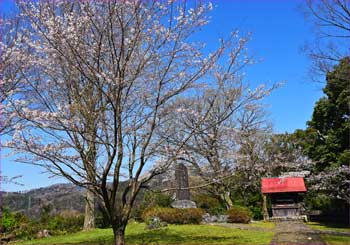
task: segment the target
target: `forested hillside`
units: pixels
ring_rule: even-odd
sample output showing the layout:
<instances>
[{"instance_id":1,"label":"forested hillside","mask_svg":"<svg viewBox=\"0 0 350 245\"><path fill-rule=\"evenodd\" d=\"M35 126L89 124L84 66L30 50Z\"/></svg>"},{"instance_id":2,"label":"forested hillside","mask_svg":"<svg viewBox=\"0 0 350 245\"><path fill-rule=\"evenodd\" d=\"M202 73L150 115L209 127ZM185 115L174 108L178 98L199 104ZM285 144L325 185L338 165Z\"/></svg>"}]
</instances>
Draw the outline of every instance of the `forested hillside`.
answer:
<instances>
[{"instance_id":1,"label":"forested hillside","mask_svg":"<svg viewBox=\"0 0 350 245\"><path fill-rule=\"evenodd\" d=\"M2 192L2 206L7 207L12 211L18 211L22 212L31 217L35 217L39 216L42 208L48 207L52 213L59 213L63 211L68 211L79 212L83 213L85 205L84 200L84 189L75 186L71 184L57 184L48 187L36 189L25 192Z\"/></svg>"}]
</instances>

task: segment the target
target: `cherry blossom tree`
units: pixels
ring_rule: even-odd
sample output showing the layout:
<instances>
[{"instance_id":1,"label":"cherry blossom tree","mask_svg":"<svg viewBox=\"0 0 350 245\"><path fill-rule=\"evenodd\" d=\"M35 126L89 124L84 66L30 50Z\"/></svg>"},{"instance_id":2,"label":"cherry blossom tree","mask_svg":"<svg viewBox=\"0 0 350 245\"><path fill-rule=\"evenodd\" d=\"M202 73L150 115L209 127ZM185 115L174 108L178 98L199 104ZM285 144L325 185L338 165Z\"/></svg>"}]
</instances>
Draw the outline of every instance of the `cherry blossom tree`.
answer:
<instances>
[{"instance_id":1,"label":"cherry blossom tree","mask_svg":"<svg viewBox=\"0 0 350 245\"><path fill-rule=\"evenodd\" d=\"M112 224L116 244L123 244L125 229L137 194L153 177L162 172L174 159L173 155L168 153L168 144L156 135L157 129L173 126L165 123L172 118L178 96L191 96L197 88L203 86L205 76L213 70L214 65L223 54L228 46L226 42L222 42L217 50L208 55L204 55L203 44L191 42L190 38L208 22L208 12L212 9L212 4L188 4L180 2L136 1L110 1L106 2L94 1L47 1L29 2L23 1L18 4L19 14L25 21L20 30L20 41L15 44L25 62L20 70L22 90L19 96L13 97L12 109L21 121L17 125L12 140L6 143L7 147L13 148L18 161L43 167L53 175L63 176L74 184L84 187L102 202L104 214ZM180 152L185 142L191 138L195 129L191 129L183 140L176 145L172 145L172 153ZM121 182L126 182L126 187L121 188Z\"/></svg>"},{"instance_id":2,"label":"cherry blossom tree","mask_svg":"<svg viewBox=\"0 0 350 245\"><path fill-rule=\"evenodd\" d=\"M297 176L310 177L311 171L314 165L314 163L308 158L306 153L299 143L299 140L295 138L293 134L273 134L271 127L267 125L262 125L265 130L261 130L260 127L242 132L240 136L240 143L241 147L239 151L239 156L236 170L237 174L237 180L241 183L234 188L241 194L244 201L247 193L260 193L260 182L262 177L266 177Z\"/></svg>"},{"instance_id":3,"label":"cherry blossom tree","mask_svg":"<svg viewBox=\"0 0 350 245\"><path fill-rule=\"evenodd\" d=\"M17 180L22 177L22 175L18 175L16 176L10 177L4 176L0 176L0 184L13 184L21 186L22 186L24 185Z\"/></svg>"},{"instance_id":4,"label":"cherry blossom tree","mask_svg":"<svg viewBox=\"0 0 350 245\"><path fill-rule=\"evenodd\" d=\"M13 133L15 125L18 121L18 118L16 118L11 106L13 96L17 93L20 88L20 83L21 75L19 71L19 67L23 67L23 60L18 48L17 47L17 43L19 39L18 30L21 22L19 17L12 18L12 15L7 18L0 18L0 69L0 137ZM17 180L23 176L4 176L0 171L0 184L9 183L19 185L23 185ZM3 158L2 150L0 150L1 157Z\"/></svg>"},{"instance_id":5,"label":"cherry blossom tree","mask_svg":"<svg viewBox=\"0 0 350 245\"><path fill-rule=\"evenodd\" d=\"M327 193L331 198L343 200L348 204L350 204L350 188L349 190L350 182L350 167L345 165L338 167L332 167L327 170L329 171L324 171L317 174L311 176L310 181L312 184L311 188L315 191Z\"/></svg>"},{"instance_id":6,"label":"cherry blossom tree","mask_svg":"<svg viewBox=\"0 0 350 245\"><path fill-rule=\"evenodd\" d=\"M261 123L262 117L258 117L256 113L262 99L266 97L276 86L268 89L263 86L261 86L251 91L248 85L244 83L244 77L242 69L248 64L253 63L252 58L248 56L245 46L250 37L238 37L237 33L233 33L234 38L231 41L229 45L234 47L228 55L229 59L222 63L225 65L216 65L211 74L206 77L210 82L208 86L198 89L196 96L190 98L186 97L178 100L177 105L178 109L174 111L173 119L167 123L173 125L173 130L166 129L160 132L161 138L165 138L169 144L169 149L173 145L177 146L181 142L185 142L181 152L176 155L176 161L180 161L185 163L190 166L195 175L200 177L202 183L198 187L205 189L212 195L216 197L229 208L233 205L231 193L233 182L232 178L234 174L238 156L237 154L240 147L238 140L241 131L250 129ZM187 140L183 140L188 137L188 133L194 135ZM191 189L196 187L190 186Z\"/></svg>"},{"instance_id":7,"label":"cherry blossom tree","mask_svg":"<svg viewBox=\"0 0 350 245\"><path fill-rule=\"evenodd\" d=\"M20 88L21 73L19 71L20 67L23 67L23 57L18 48L18 42L20 38L18 31L20 24L20 18L18 17L14 18L10 17L5 19L0 19L0 30L1 34L0 47L1 54L0 61L0 100L1 104L0 111L0 134L1 136L12 132L16 121L15 115L11 109L11 99L13 95L17 93Z\"/></svg>"}]
</instances>

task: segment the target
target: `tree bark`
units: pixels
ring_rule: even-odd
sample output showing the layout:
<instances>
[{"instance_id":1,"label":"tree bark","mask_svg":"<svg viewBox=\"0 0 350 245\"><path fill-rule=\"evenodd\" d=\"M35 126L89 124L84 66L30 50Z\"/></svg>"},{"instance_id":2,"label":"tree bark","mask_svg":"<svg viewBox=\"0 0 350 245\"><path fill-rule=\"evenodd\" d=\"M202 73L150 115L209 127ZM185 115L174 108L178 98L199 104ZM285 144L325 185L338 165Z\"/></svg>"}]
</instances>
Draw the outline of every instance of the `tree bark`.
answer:
<instances>
[{"instance_id":1,"label":"tree bark","mask_svg":"<svg viewBox=\"0 0 350 245\"><path fill-rule=\"evenodd\" d=\"M233 207L233 201L231 199L230 193L231 192L227 191L226 192L220 195L221 200L225 203L227 209L231 209L229 208Z\"/></svg>"},{"instance_id":2,"label":"tree bark","mask_svg":"<svg viewBox=\"0 0 350 245\"><path fill-rule=\"evenodd\" d=\"M117 245L124 245L125 243L125 231L126 225L122 225L118 227L113 226L114 240L114 244Z\"/></svg>"},{"instance_id":3,"label":"tree bark","mask_svg":"<svg viewBox=\"0 0 350 245\"><path fill-rule=\"evenodd\" d=\"M85 214L83 230L89 230L95 228L95 200L94 193L93 193L89 190L87 190L86 193L85 213Z\"/></svg>"},{"instance_id":4,"label":"tree bark","mask_svg":"<svg viewBox=\"0 0 350 245\"><path fill-rule=\"evenodd\" d=\"M262 195L263 199L263 218L265 222L268 218L267 203L267 199L265 194Z\"/></svg>"}]
</instances>

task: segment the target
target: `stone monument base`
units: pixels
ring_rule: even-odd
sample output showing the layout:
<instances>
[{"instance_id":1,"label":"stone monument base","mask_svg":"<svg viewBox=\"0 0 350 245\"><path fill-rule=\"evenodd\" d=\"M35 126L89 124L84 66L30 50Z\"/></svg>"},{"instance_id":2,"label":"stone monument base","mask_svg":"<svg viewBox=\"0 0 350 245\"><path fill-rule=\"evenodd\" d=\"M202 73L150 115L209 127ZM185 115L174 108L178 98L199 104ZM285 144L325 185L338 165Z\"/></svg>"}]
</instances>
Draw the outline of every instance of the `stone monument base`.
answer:
<instances>
[{"instance_id":1,"label":"stone monument base","mask_svg":"<svg viewBox=\"0 0 350 245\"><path fill-rule=\"evenodd\" d=\"M171 206L174 208L179 208L183 209L188 208L196 208L196 203L190 200L177 200L173 202L172 201Z\"/></svg>"}]
</instances>

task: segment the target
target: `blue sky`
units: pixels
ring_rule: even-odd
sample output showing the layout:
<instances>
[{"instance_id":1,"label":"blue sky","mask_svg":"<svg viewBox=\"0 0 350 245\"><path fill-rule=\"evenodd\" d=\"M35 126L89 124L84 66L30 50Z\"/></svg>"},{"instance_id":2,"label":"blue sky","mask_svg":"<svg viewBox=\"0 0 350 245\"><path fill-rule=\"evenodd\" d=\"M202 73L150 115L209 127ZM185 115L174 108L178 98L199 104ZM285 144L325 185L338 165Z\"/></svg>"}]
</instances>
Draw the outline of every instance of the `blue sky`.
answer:
<instances>
[{"instance_id":1,"label":"blue sky","mask_svg":"<svg viewBox=\"0 0 350 245\"><path fill-rule=\"evenodd\" d=\"M271 84L277 82L285 81L284 86L274 91L270 97L265 101L275 132L292 132L297 128L305 129L306 121L310 120L315 102L322 96L321 85L310 82L307 71L310 63L306 55L299 51L305 41L312 40L311 26L306 23L302 15L297 9L302 0L295 0L278 1L267 0L213 1L214 7L211 23L203 30L198 38L206 42L209 48L216 46L219 38L226 35L236 28L243 32L252 32L252 39L247 47L256 59L263 60L246 70L246 78L253 87L263 83ZM61 179L49 179L47 175L42 174L42 169L32 166L15 163L9 159L2 157L1 162L2 174L7 176L24 175L19 181L25 186L9 184L2 185L0 189L9 191L27 190L65 181ZM0 4L1 14L9 10L12 1L4 0Z\"/></svg>"}]
</instances>

